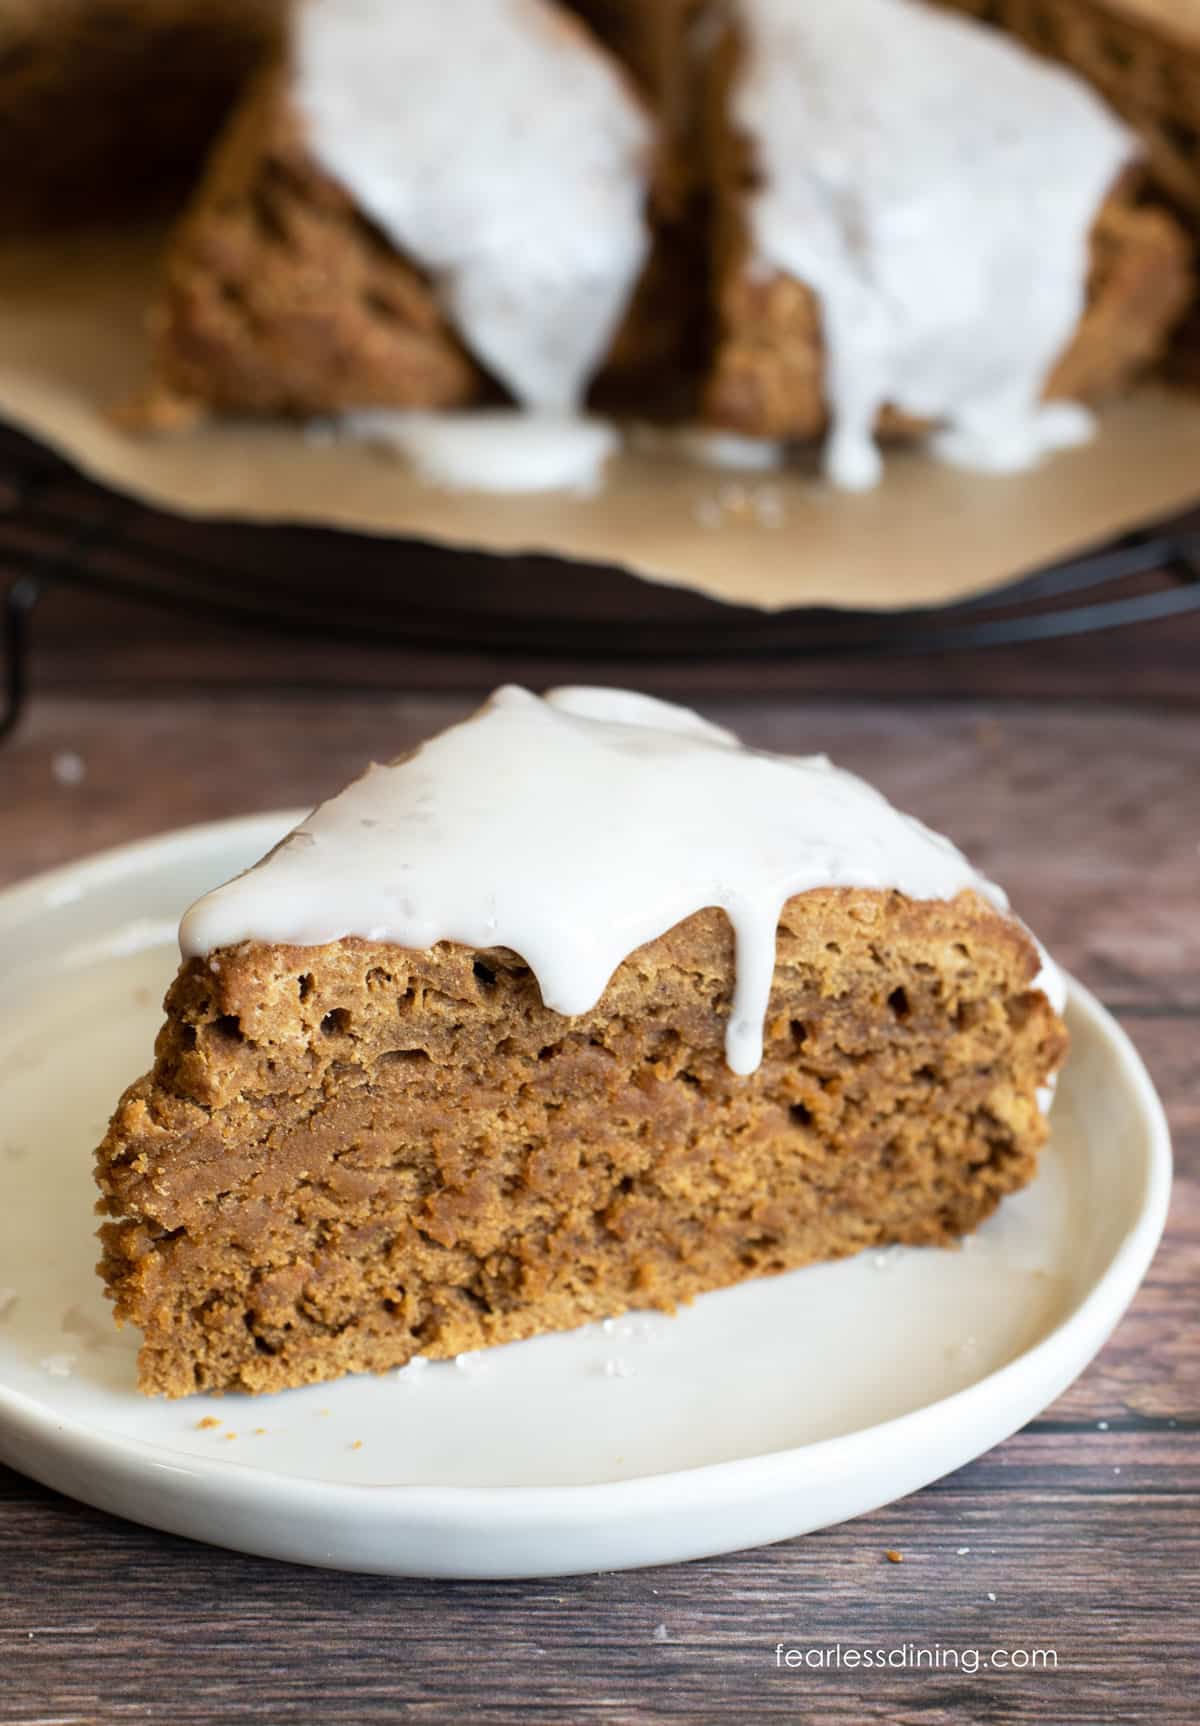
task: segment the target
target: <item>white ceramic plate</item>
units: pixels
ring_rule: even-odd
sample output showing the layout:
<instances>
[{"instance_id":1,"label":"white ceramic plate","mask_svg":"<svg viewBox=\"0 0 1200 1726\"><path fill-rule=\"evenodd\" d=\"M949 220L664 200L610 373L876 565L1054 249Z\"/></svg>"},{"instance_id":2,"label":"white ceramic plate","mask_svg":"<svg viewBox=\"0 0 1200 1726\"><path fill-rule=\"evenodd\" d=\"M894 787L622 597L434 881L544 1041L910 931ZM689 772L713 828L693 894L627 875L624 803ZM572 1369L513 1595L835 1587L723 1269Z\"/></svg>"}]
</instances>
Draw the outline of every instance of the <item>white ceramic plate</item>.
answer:
<instances>
[{"instance_id":1,"label":"white ceramic plate","mask_svg":"<svg viewBox=\"0 0 1200 1726\"><path fill-rule=\"evenodd\" d=\"M962 1251L892 1249L707 1296L677 1317L643 1316L399 1373L257 1398L147 1402L134 1391L135 1334L115 1332L95 1278L90 1152L123 1085L147 1066L163 990L175 966L175 919L190 898L258 857L297 817L292 813L199 827L108 853L0 895L0 1458L57 1489L134 1520L232 1548L314 1564L391 1573L470 1577L549 1575L681 1560L781 1539L847 1518L907 1493L973 1458L1044 1409L1087 1364L1121 1316L1149 1264L1166 1216L1171 1157L1163 1112L1137 1054L1116 1024L1080 986L1071 990L1072 1052L1053 1111L1053 1141L1036 1184L1009 1201Z\"/></svg>"}]
</instances>

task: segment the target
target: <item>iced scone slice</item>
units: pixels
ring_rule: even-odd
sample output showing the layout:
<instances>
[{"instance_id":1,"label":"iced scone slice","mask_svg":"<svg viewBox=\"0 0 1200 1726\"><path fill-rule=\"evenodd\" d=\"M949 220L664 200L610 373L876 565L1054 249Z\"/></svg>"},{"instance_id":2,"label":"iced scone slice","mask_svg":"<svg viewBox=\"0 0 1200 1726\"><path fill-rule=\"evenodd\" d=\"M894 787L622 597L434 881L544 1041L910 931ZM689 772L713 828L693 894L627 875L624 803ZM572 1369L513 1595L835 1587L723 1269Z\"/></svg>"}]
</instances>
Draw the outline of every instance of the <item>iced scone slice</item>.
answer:
<instances>
[{"instance_id":1,"label":"iced scone slice","mask_svg":"<svg viewBox=\"0 0 1200 1726\"><path fill-rule=\"evenodd\" d=\"M1000 894L953 847L824 758L767 755L683 709L620 691L570 689L540 697L510 686L471 717L325 802L256 867L197 902L181 923L182 957L149 1073L123 1095L98 1154L104 1280L118 1319L141 1327L140 1386L146 1393L261 1392L468 1351L643 1307L669 1309L705 1291L892 1242L945 1244L970 1231L1033 1174L1047 1130L1041 1103L1065 1051L1062 980Z\"/></svg>"},{"instance_id":2,"label":"iced scone slice","mask_svg":"<svg viewBox=\"0 0 1200 1726\"><path fill-rule=\"evenodd\" d=\"M144 411L160 422L205 411L326 415L359 408L440 409L504 395L528 410L572 414L612 348L646 263L650 239L646 208L655 163L656 129L629 75L587 28L551 0L446 0L415 6L388 0L305 0L293 17L287 61L266 73L234 119L167 253L164 288L153 318L153 385Z\"/></svg>"},{"instance_id":3,"label":"iced scone slice","mask_svg":"<svg viewBox=\"0 0 1200 1726\"><path fill-rule=\"evenodd\" d=\"M961 466L1004 472L1031 466L1049 451L1087 439L1091 420L1081 405L1119 388L1160 355L1191 294L1188 241L1171 216L1135 205L1128 173L1141 143L1082 78L979 22L945 14L923 0L843 0L827 5L780 0L734 0L724 41L713 58L708 130L716 203L714 287L718 333L706 400L710 419L744 435L780 440L824 437L824 469L842 487L865 490L881 477L876 433L927 431L933 452Z\"/></svg>"}]
</instances>

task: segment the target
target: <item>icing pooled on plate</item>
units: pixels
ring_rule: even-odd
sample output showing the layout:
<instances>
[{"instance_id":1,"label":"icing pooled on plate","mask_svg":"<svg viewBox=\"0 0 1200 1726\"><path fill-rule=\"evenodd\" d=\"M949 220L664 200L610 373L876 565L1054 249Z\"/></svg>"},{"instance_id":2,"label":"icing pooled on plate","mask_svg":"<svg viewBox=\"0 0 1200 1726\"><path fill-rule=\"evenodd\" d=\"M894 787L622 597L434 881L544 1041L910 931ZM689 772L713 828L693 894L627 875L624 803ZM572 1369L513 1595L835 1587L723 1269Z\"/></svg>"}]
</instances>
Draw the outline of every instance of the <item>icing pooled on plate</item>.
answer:
<instances>
[{"instance_id":1,"label":"icing pooled on plate","mask_svg":"<svg viewBox=\"0 0 1200 1726\"><path fill-rule=\"evenodd\" d=\"M652 126L620 72L577 24L540 0L305 0L294 26L294 94L314 153L402 252L423 266L466 345L524 406L566 412L576 407L590 378L607 352L646 256L649 241L644 213L652 147Z\"/></svg>"},{"instance_id":2,"label":"icing pooled on plate","mask_svg":"<svg viewBox=\"0 0 1200 1726\"><path fill-rule=\"evenodd\" d=\"M822 757L786 757L743 747L734 735L681 707L624 691L566 687L543 697L506 685L477 712L388 766L377 765L313 813L259 865L198 901L183 918L180 935L184 956L198 956L245 941L317 946L352 935L423 950L441 941L513 949L533 969L546 1006L568 1016L592 1009L618 966L635 949L706 906L725 909L736 940L736 983L725 1043L731 1069L750 1074L760 1062L780 911L790 896L818 887L896 889L915 899L947 899L970 887L1004 911L1008 904L948 840L894 809L876 790ZM1037 984L1058 1004L1061 982L1047 960Z\"/></svg>"},{"instance_id":3,"label":"icing pooled on plate","mask_svg":"<svg viewBox=\"0 0 1200 1726\"><path fill-rule=\"evenodd\" d=\"M605 466L619 444L616 429L606 421L589 417L499 409L462 412L402 412L372 409L341 415L336 432L398 451L424 482L450 490L485 490L497 494L525 494L551 491L590 496L602 488Z\"/></svg>"},{"instance_id":4,"label":"icing pooled on plate","mask_svg":"<svg viewBox=\"0 0 1200 1726\"><path fill-rule=\"evenodd\" d=\"M1135 152L1134 138L1080 79L972 20L944 15L917 0L737 0L744 54L732 95L734 118L753 146L760 182L749 203L749 235L753 264L761 273L781 272L808 284L819 297L831 426L824 459L831 479L849 489L869 488L881 474L873 428L884 403L945 428L933 441L934 452L961 465L1012 471L1090 435L1090 416L1072 404L1042 404L1043 390L1084 309L1090 227L1107 192Z\"/></svg>"}]
</instances>

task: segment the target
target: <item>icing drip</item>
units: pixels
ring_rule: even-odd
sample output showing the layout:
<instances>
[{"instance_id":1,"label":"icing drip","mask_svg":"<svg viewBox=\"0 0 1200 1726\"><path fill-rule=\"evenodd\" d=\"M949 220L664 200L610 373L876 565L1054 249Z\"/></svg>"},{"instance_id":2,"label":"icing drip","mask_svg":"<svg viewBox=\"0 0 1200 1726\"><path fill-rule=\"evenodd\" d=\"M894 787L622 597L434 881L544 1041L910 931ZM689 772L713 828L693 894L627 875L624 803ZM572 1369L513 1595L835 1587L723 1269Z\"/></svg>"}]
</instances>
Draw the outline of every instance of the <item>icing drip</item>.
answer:
<instances>
[{"instance_id":1,"label":"icing drip","mask_svg":"<svg viewBox=\"0 0 1200 1726\"><path fill-rule=\"evenodd\" d=\"M872 429L885 402L944 427L931 446L946 461L999 471L1031 466L1045 452L1086 440L1091 421L1081 408L1040 402L1044 387L1084 308L1090 226L1104 197L1135 149L1134 139L1081 80L972 20L945 15L913 0L846 0L800 5L794 0L738 0L746 51L732 97L736 121L753 142L763 182L749 206L754 265L805 281L820 299L831 428L825 451L826 472L839 486L862 490L878 482L881 464Z\"/></svg>"},{"instance_id":2,"label":"icing drip","mask_svg":"<svg viewBox=\"0 0 1200 1726\"><path fill-rule=\"evenodd\" d=\"M569 1016L593 1008L618 965L635 949L704 907L723 907L736 935L736 981L725 1047L732 1070L747 1075L760 1063L780 910L792 895L822 886L896 889L916 899L946 899L971 887L1005 910L1002 891L982 879L949 841L892 808L876 790L821 757L792 758L744 748L733 735L682 708L628 692L588 688L553 690L544 700L511 685L498 690L478 712L389 766L376 766L315 812L258 866L198 901L184 916L179 938L186 957L249 940L315 946L353 935L423 950L441 941L512 948L531 966L547 1007ZM1061 1006L1062 984L1047 959L1038 983Z\"/></svg>"},{"instance_id":3,"label":"icing drip","mask_svg":"<svg viewBox=\"0 0 1200 1726\"><path fill-rule=\"evenodd\" d=\"M383 445L400 453L424 482L450 490L484 490L499 494L563 491L589 496L602 488L605 465L619 443L616 431L608 422L590 418L498 409L463 413L362 411L342 416L336 428L343 435Z\"/></svg>"},{"instance_id":4,"label":"icing drip","mask_svg":"<svg viewBox=\"0 0 1200 1726\"><path fill-rule=\"evenodd\" d=\"M607 353L649 245L643 213L652 143L651 125L615 67L583 31L541 0L305 0L294 30L294 95L316 156L401 250L428 270L448 314L473 353L524 405L564 412L576 406L592 374Z\"/></svg>"}]
</instances>

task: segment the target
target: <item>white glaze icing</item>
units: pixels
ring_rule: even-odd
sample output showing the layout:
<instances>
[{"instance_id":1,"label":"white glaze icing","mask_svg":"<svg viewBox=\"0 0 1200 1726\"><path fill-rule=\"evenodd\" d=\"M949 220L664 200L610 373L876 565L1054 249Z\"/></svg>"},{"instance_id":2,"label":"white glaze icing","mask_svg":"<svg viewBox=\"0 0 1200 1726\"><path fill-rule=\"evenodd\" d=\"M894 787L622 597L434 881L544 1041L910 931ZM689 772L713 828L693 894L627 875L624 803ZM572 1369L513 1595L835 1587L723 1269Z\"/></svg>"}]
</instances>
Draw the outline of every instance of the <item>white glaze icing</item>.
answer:
<instances>
[{"instance_id":1,"label":"white glaze icing","mask_svg":"<svg viewBox=\"0 0 1200 1726\"><path fill-rule=\"evenodd\" d=\"M644 213L652 143L651 125L614 63L576 26L544 0L305 0L293 29L293 93L315 155L402 251L425 267L458 331L479 360L526 406L570 411L607 351L644 261L648 242Z\"/></svg>"},{"instance_id":2,"label":"white glaze icing","mask_svg":"<svg viewBox=\"0 0 1200 1726\"><path fill-rule=\"evenodd\" d=\"M1136 149L1133 137L1080 79L973 20L942 14L916 0L737 0L745 52L732 95L735 120L752 142L762 179L748 212L752 253L759 271L786 273L810 285L820 300L831 427L825 454L827 473L841 487L864 490L881 477L874 422L885 401L943 426L932 447L944 460L994 470L1015 470L1090 434L1084 410L1040 403L1045 383L1084 309L1089 230L1103 198Z\"/></svg>"},{"instance_id":3,"label":"white glaze icing","mask_svg":"<svg viewBox=\"0 0 1200 1726\"><path fill-rule=\"evenodd\" d=\"M743 747L735 736L684 708L624 691L566 687L543 697L506 685L473 716L388 766L376 766L312 814L258 866L198 901L183 918L179 939L185 956L199 956L248 940L315 946L353 935L422 950L444 940L514 949L531 966L547 1007L568 1016L594 1007L617 966L635 949L704 907L723 907L736 933L736 980L726 1046L730 1068L745 1075L759 1065L781 907L792 895L817 887L892 888L918 899L946 899L971 887L1005 910L1003 892L980 876L949 841L891 807L876 790L821 757L785 757ZM1060 1006L1062 983L1046 958L1037 984Z\"/></svg>"},{"instance_id":4,"label":"white glaze icing","mask_svg":"<svg viewBox=\"0 0 1200 1726\"><path fill-rule=\"evenodd\" d=\"M610 422L581 416L497 409L455 413L362 411L342 416L338 424L343 436L382 445L399 453L425 483L449 490L481 490L499 494L558 492L592 495L602 488L605 466L618 445L618 434Z\"/></svg>"},{"instance_id":5,"label":"white glaze icing","mask_svg":"<svg viewBox=\"0 0 1200 1726\"><path fill-rule=\"evenodd\" d=\"M333 421L319 422L317 440L347 440L370 444L398 453L422 482L449 491L484 491L499 495L556 492L593 497L603 489L607 466L623 440L613 422L579 414L497 408L451 412L366 409L343 414ZM771 473L784 465L785 445L692 427L665 428L634 424L627 429L630 447L652 454L682 457L704 467L740 474Z\"/></svg>"},{"instance_id":6,"label":"white glaze icing","mask_svg":"<svg viewBox=\"0 0 1200 1726\"><path fill-rule=\"evenodd\" d=\"M749 474L774 472L784 465L787 454L786 445L777 441L750 437L697 425L664 426L647 422L636 422L627 429L630 448L653 455L678 456L704 467L731 473Z\"/></svg>"},{"instance_id":7,"label":"white glaze icing","mask_svg":"<svg viewBox=\"0 0 1200 1726\"><path fill-rule=\"evenodd\" d=\"M786 456L786 446L779 442L700 428L687 428L681 433L679 444L682 453L700 465L728 472L745 473L774 472L783 466Z\"/></svg>"}]
</instances>

